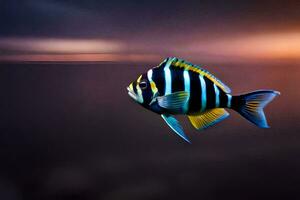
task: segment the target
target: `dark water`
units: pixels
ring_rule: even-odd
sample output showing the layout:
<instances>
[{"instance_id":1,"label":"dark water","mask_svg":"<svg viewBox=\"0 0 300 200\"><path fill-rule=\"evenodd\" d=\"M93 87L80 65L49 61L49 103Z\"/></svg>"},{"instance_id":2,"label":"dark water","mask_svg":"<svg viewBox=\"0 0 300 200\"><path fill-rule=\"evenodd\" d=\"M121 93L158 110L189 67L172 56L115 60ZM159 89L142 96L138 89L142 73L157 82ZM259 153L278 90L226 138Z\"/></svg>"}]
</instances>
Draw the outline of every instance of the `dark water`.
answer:
<instances>
[{"instance_id":1,"label":"dark water","mask_svg":"<svg viewBox=\"0 0 300 200\"><path fill-rule=\"evenodd\" d=\"M158 115L145 110L133 102L127 95L126 86L152 65L138 64L7 64L1 64L0 69L0 89L1 93L0 108L0 160L0 199L11 200L28 199L32 200L81 199L102 199L106 200L123 199L288 199L298 199L300 195L300 110L299 105L300 97L299 86L300 68L296 65L286 65L272 64L256 66L252 65L244 66L229 64L208 68L232 88L234 94L259 89L277 89L283 94L265 109L271 129L260 129L249 123L233 111L228 119L205 131L201 132L195 131L184 117L180 117L186 132L192 140L192 145L187 144L174 134Z\"/></svg>"}]
</instances>

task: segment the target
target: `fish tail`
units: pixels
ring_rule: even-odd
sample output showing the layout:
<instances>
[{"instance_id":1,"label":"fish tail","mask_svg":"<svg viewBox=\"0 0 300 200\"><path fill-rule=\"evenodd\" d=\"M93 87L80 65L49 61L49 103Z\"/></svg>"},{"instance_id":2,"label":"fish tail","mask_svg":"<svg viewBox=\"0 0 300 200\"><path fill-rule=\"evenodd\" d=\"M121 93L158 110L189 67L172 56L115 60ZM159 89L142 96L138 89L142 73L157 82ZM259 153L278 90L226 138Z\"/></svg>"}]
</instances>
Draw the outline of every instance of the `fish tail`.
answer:
<instances>
[{"instance_id":1,"label":"fish tail","mask_svg":"<svg viewBox=\"0 0 300 200\"><path fill-rule=\"evenodd\" d=\"M265 115L263 110L265 106L273 100L276 96L280 94L280 92L272 90L260 90L256 91L241 95L232 97L232 104L231 108L238 112L240 114L248 120L254 124L261 128L269 128Z\"/></svg>"}]
</instances>

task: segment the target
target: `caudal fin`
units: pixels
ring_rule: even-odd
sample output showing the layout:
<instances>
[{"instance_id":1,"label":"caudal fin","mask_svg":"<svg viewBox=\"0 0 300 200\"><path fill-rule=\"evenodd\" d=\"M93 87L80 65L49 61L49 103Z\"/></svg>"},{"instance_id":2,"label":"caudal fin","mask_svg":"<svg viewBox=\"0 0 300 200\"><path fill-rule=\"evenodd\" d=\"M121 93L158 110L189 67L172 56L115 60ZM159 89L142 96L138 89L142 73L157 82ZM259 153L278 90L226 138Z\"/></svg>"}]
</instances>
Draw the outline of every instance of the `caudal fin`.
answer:
<instances>
[{"instance_id":1,"label":"caudal fin","mask_svg":"<svg viewBox=\"0 0 300 200\"><path fill-rule=\"evenodd\" d=\"M248 120L256 125L261 128L269 128L263 109L267 104L273 100L276 96L280 94L280 92L271 90L259 90L250 93L238 96L234 96L232 100L232 108L235 110Z\"/></svg>"}]
</instances>

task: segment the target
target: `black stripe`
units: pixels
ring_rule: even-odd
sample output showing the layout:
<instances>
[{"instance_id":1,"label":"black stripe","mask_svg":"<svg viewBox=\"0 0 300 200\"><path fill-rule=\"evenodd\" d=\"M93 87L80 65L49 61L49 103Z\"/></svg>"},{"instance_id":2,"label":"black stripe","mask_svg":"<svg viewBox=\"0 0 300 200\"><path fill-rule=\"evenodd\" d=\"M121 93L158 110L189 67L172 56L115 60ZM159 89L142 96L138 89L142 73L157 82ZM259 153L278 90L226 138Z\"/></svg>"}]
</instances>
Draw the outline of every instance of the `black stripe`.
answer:
<instances>
[{"instance_id":1,"label":"black stripe","mask_svg":"<svg viewBox=\"0 0 300 200\"><path fill-rule=\"evenodd\" d=\"M158 68L153 68L152 80L155 82L157 88L160 95L163 95L165 91L165 81L164 68L163 66Z\"/></svg>"},{"instance_id":2,"label":"black stripe","mask_svg":"<svg viewBox=\"0 0 300 200\"><path fill-rule=\"evenodd\" d=\"M147 82L147 88L145 89L141 89L144 102L143 103L147 105L150 103L151 99L151 98L153 95L149 81L147 79L147 75L145 72L142 76L141 80L143 80Z\"/></svg>"},{"instance_id":3,"label":"black stripe","mask_svg":"<svg viewBox=\"0 0 300 200\"><path fill-rule=\"evenodd\" d=\"M207 101L207 105L206 109L216 108L215 107L215 101L216 103L215 98L215 92L213 84L215 84L212 81L205 77L204 76L204 80L206 84L206 89Z\"/></svg>"},{"instance_id":4,"label":"black stripe","mask_svg":"<svg viewBox=\"0 0 300 200\"><path fill-rule=\"evenodd\" d=\"M227 107L228 98L225 92L224 92L219 88L220 93L219 98L220 96L220 107L224 108Z\"/></svg>"},{"instance_id":5,"label":"black stripe","mask_svg":"<svg viewBox=\"0 0 300 200\"><path fill-rule=\"evenodd\" d=\"M171 75L172 83L172 94L173 92L184 91L184 84L183 69L181 69L177 67L177 68L173 66L170 66Z\"/></svg>"},{"instance_id":6,"label":"black stripe","mask_svg":"<svg viewBox=\"0 0 300 200\"><path fill-rule=\"evenodd\" d=\"M134 81L132 86L133 86L134 93L137 94L137 90L136 85L137 87L137 83L138 82Z\"/></svg>"},{"instance_id":7,"label":"black stripe","mask_svg":"<svg viewBox=\"0 0 300 200\"><path fill-rule=\"evenodd\" d=\"M189 113L196 113L200 111L201 109L201 97L202 99L201 90L201 86L199 78L199 74L191 71L189 71L190 81L190 91L189 108Z\"/></svg>"}]
</instances>

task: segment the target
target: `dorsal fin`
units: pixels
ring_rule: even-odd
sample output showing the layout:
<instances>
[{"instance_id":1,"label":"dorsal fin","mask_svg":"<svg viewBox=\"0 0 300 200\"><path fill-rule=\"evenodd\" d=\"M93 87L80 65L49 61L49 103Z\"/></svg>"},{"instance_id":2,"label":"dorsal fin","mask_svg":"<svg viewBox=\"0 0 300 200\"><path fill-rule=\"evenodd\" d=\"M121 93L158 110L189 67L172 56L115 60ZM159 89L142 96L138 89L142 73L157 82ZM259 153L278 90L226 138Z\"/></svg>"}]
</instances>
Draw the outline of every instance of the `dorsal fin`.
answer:
<instances>
[{"instance_id":1,"label":"dorsal fin","mask_svg":"<svg viewBox=\"0 0 300 200\"><path fill-rule=\"evenodd\" d=\"M164 67L167 62L173 60L171 59L175 59L173 57L169 57L165 59L157 66L154 68L159 68Z\"/></svg>"},{"instance_id":2,"label":"dorsal fin","mask_svg":"<svg viewBox=\"0 0 300 200\"><path fill-rule=\"evenodd\" d=\"M179 59L175 57L171 58L167 58L157 67L164 66L166 62L171 62L171 66L182 68L189 70L190 70L204 76L210 80L214 83L226 93L231 93L231 89L221 81L209 72L206 70L201 68L201 67L185 61L186 60Z\"/></svg>"}]
</instances>

